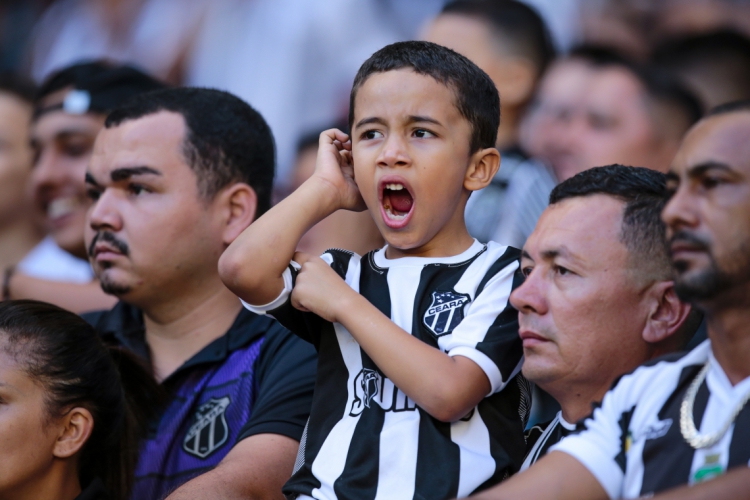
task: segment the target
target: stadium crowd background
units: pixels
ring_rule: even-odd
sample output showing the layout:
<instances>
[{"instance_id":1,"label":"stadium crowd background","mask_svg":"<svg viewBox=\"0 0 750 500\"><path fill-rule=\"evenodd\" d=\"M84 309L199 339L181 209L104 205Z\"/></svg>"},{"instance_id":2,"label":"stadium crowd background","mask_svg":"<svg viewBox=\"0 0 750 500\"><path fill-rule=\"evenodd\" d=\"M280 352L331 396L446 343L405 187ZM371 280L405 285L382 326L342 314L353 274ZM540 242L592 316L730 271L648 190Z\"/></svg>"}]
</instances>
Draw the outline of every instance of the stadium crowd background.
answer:
<instances>
[{"instance_id":1,"label":"stadium crowd background","mask_svg":"<svg viewBox=\"0 0 750 500\"><path fill-rule=\"evenodd\" d=\"M750 2L742 0L531 0L526 3L538 11L547 28L525 18L515 27L464 6L441 13L446 0L17 0L0 5L0 70L13 91L0 85L0 95L25 101L22 108L0 105L0 140L25 146L20 150L5 149L0 171L0 267L3 271L3 297L41 299L80 313L109 308L117 301L99 290L83 251L47 237L54 211L75 210L46 198L40 165L40 144L33 151L25 139L32 110L45 107L32 92L58 71L74 64L96 61L134 67L171 86L197 86L225 90L248 102L267 120L277 145L273 200L279 202L312 175L320 132L334 126L346 129L351 83L362 62L378 49L396 41L422 39L445 45L468 57L490 75L500 92L502 120L497 145L504 158L496 182L471 198L466 213L468 229L479 241L497 240L520 248L533 230L555 185L589 168L609 164L639 165L666 173L686 131L711 107L750 98ZM300 241L300 249L319 254L328 248L345 248L362 254L384 243L368 214L340 211L317 225ZM559 407L552 398L537 392L530 423L552 419ZM42 247L50 262L23 260ZM702 326L692 345L706 336Z\"/></svg>"}]
</instances>

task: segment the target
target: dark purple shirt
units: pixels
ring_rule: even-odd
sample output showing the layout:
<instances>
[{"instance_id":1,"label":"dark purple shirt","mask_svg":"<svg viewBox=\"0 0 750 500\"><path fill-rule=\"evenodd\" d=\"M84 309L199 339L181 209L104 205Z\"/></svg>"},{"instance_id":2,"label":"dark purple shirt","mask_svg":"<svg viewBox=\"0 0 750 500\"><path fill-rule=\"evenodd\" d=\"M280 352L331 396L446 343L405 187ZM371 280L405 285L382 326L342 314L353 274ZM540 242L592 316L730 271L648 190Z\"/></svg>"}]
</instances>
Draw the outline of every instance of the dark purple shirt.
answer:
<instances>
[{"instance_id":1,"label":"dark purple shirt","mask_svg":"<svg viewBox=\"0 0 750 500\"><path fill-rule=\"evenodd\" d=\"M216 466L238 441L255 434L270 433L285 435L297 440L301 438L310 408L315 377L316 355L313 347L295 336L272 319L242 310L227 333L207 346L161 383L171 395L168 405L154 420L148 437L142 446L132 495L133 499L161 499L187 481ZM112 311L84 316L95 326L106 341L118 343L147 358L149 354L145 339L141 312L120 302Z\"/></svg>"}]
</instances>

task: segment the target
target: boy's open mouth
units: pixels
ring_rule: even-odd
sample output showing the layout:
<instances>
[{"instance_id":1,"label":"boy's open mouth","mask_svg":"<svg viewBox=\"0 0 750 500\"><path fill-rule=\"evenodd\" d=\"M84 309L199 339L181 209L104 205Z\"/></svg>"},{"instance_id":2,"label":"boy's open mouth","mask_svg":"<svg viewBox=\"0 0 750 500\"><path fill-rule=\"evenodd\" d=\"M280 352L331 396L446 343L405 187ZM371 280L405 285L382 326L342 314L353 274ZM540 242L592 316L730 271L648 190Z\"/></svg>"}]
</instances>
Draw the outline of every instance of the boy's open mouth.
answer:
<instances>
[{"instance_id":1,"label":"boy's open mouth","mask_svg":"<svg viewBox=\"0 0 750 500\"><path fill-rule=\"evenodd\" d=\"M381 201L381 205L385 223L392 228L399 228L405 226L413 209L414 203L414 198L408 186L403 182L393 179L383 179L380 184Z\"/></svg>"}]
</instances>

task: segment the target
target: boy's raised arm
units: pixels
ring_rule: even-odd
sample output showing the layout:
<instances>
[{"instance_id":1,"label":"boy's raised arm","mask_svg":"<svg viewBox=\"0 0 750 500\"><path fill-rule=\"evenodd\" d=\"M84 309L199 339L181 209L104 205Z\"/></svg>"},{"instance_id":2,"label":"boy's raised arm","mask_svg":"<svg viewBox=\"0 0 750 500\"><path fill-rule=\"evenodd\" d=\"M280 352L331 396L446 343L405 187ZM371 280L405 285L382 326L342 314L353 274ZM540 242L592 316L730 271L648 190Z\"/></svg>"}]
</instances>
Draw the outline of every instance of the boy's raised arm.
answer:
<instances>
[{"instance_id":1,"label":"boy's raised arm","mask_svg":"<svg viewBox=\"0 0 750 500\"><path fill-rule=\"evenodd\" d=\"M335 128L321 133L317 163L315 173L297 190L245 229L226 250L219 261L219 273L226 286L246 302L255 305L263 305L274 301L284 289L283 273L291 261L298 243L305 232L318 222L339 209L362 210L364 205L354 180L351 162L351 144L347 135Z\"/></svg>"}]
</instances>

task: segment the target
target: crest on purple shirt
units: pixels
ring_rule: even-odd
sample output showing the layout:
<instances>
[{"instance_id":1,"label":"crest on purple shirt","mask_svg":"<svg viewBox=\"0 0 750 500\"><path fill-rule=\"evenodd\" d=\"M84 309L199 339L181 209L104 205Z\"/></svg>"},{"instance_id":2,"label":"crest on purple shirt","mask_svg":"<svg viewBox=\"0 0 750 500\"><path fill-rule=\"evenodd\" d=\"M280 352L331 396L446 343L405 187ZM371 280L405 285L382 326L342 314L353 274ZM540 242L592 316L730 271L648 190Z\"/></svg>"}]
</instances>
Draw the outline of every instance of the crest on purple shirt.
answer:
<instances>
[{"instance_id":1,"label":"crest on purple shirt","mask_svg":"<svg viewBox=\"0 0 750 500\"><path fill-rule=\"evenodd\" d=\"M198 408L195 414L193 423L186 434L183 444L183 451L200 458L205 458L219 448L228 440L229 430L225 415L225 411L231 402L230 397L226 396L218 399L212 398Z\"/></svg>"},{"instance_id":2,"label":"crest on purple shirt","mask_svg":"<svg viewBox=\"0 0 750 500\"><path fill-rule=\"evenodd\" d=\"M424 314L423 321L424 325L437 337L449 334L463 320L464 314L464 308L471 300L469 295L452 291L434 291L432 294L432 303Z\"/></svg>"}]
</instances>

